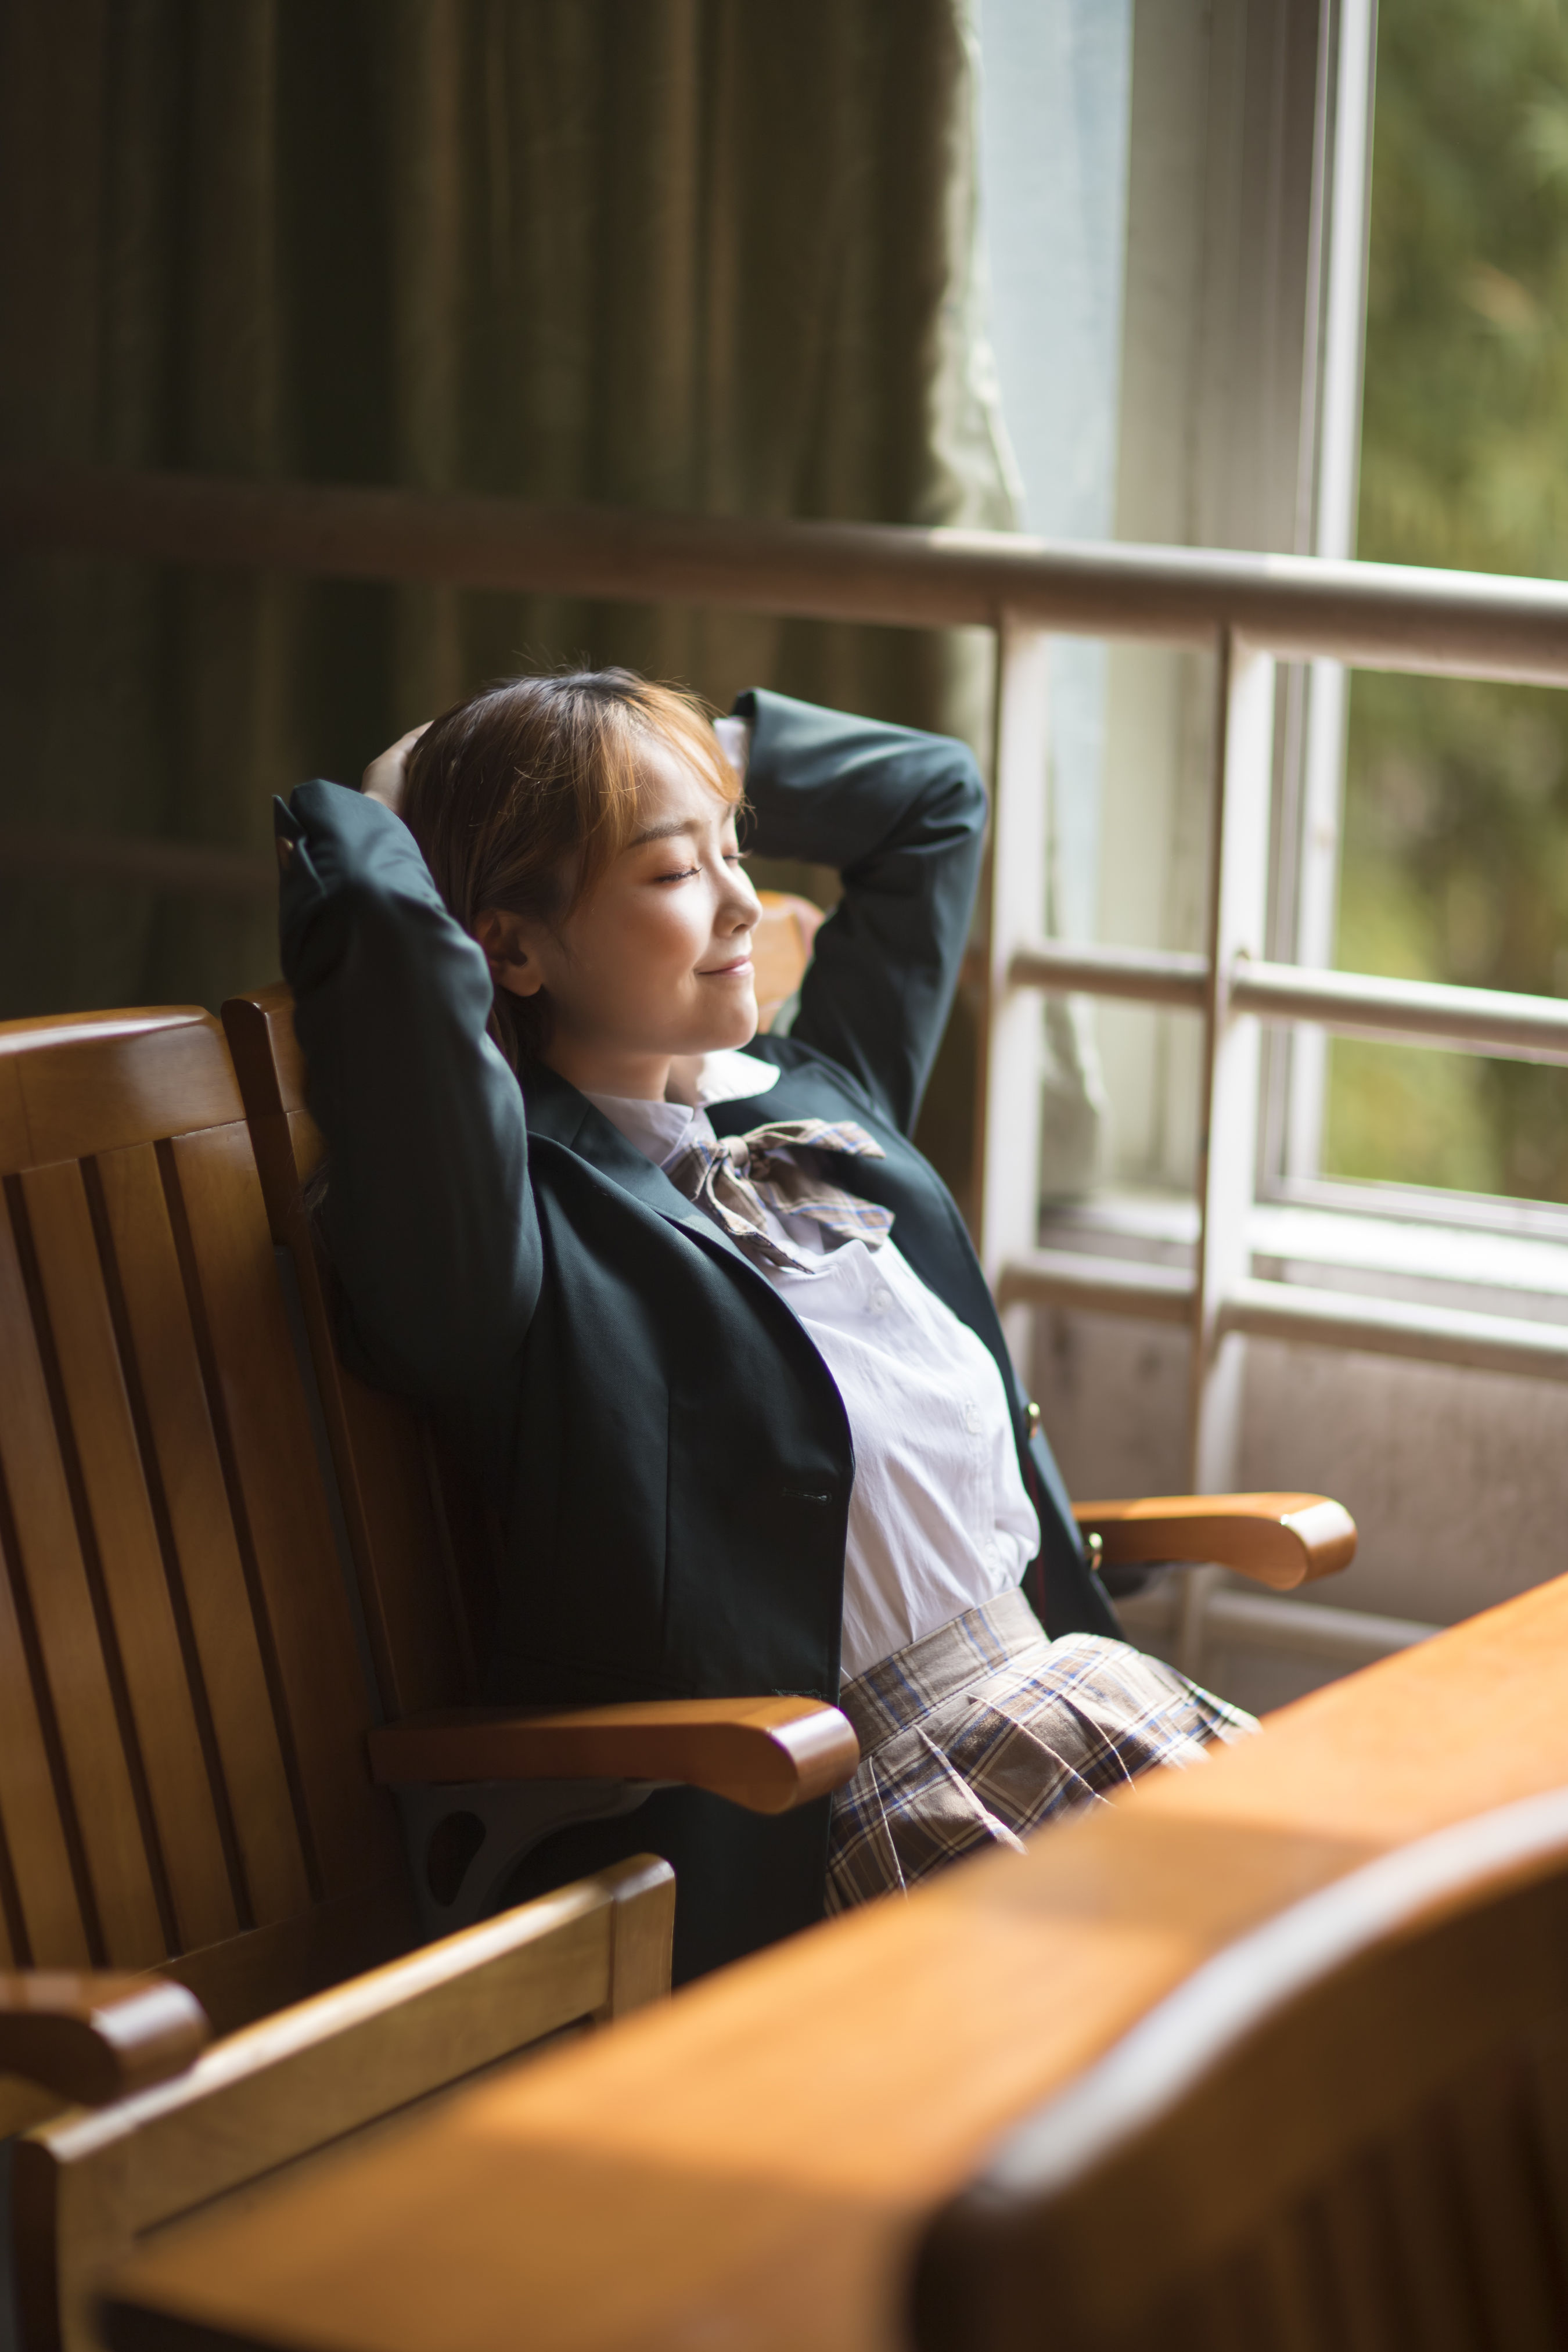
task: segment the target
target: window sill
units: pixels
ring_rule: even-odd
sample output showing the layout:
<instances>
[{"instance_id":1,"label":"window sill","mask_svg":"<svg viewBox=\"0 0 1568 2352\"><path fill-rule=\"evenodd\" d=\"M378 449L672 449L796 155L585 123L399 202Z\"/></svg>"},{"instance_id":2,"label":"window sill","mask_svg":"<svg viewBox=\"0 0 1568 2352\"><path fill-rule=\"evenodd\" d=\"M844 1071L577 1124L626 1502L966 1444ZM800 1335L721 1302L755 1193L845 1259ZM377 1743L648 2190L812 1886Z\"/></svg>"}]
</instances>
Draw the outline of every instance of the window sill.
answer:
<instances>
[{"instance_id":1,"label":"window sill","mask_svg":"<svg viewBox=\"0 0 1568 2352\"><path fill-rule=\"evenodd\" d=\"M1434 1219L1284 1202L1260 1202L1250 1213L1251 1269L1254 1277L1311 1290L1562 1326L1568 1325L1568 1219L1562 1241L1541 1233L1504 1232ZM1052 1255L1086 1256L1192 1275L1199 1223L1195 1202L1179 1196L1126 1190L1046 1211L1039 1232L1042 1249ZM1181 1296L1177 1285L1165 1284L1173 1300Z\"/></svg>"}]
</instances>

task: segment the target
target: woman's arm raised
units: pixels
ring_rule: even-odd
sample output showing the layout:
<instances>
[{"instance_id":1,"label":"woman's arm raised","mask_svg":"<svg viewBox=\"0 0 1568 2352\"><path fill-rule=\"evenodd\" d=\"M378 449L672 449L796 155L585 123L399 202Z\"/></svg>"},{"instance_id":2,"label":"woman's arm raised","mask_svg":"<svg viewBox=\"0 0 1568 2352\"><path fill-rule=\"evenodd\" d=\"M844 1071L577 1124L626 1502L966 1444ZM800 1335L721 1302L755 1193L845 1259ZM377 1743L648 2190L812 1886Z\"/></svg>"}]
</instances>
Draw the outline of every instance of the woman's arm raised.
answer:
<instances>
[{"instance_id":1,"label":"woman's arm raised","mask_svg":"<svg viewBox=\"0 0 1568 2352\"><path fill-rule=\"evenodd\" d=\"M296 1027L307 1065L309 1101L330 1150L321 1228L350 1311L345 1352L369 1378L432 1404L484 1392L521 1343L538 1296L542 1257L527 1171L521 1090L486 1033L492 985L483 951L448 915L411 835L383 800L319 781L302 785L277 814L282 868L280 922L283 970L296 998Z\"/></svg>"},{"instance_id":2,"label":"woman's arm raised","mask_svg":"<svg viewBox=\"0 0 1568 2352\"><path fill-rule=\"evenodd\" d=\"M760 689L740 697L735 711L753 728L746 781L759 854L833 865L842 874L845 897L818 933L792 1034L849 1069L906 1133L913 1125L956 988L980 867L987 805L973 755L957 740L837 713Z\"/></svg>"}]
</instances>

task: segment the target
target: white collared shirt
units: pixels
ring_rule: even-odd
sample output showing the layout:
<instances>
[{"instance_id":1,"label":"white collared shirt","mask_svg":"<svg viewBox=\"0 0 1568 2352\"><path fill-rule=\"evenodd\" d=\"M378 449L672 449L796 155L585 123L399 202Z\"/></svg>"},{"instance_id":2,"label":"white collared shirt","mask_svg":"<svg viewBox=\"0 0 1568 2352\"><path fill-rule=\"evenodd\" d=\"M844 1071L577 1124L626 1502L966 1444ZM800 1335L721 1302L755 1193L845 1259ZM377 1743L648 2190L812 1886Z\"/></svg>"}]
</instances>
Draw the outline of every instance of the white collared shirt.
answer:
<instances>
[{"instance_id":1,"label":"white collared shirt","mask_svg":"<svg viewBox=\"0 0 1568 2352\"><path fill-rule=\"evenodd\" d=\"M1016 1586L1038 1548L1038 1522L1023 1484L1001 1374L987 1348L917 1276L891 1237L875 1251L858 1239L825 1250L823 1231L808 1214L779 1216L764 1210L771 1230L816 1264L805 1271L758 1267L801 1322L839 1388L857 1458L847 1528L843 1626L843 1675L849 1679L975 1605ZM707 1055L698 1080L699 1106L595 1095L588 1098L654 1165L668 1166L694 1139L713 1137L707 1105L761 1095L777 1082L778 1068L742 1051Z\"/></svg>"}]
</instances>

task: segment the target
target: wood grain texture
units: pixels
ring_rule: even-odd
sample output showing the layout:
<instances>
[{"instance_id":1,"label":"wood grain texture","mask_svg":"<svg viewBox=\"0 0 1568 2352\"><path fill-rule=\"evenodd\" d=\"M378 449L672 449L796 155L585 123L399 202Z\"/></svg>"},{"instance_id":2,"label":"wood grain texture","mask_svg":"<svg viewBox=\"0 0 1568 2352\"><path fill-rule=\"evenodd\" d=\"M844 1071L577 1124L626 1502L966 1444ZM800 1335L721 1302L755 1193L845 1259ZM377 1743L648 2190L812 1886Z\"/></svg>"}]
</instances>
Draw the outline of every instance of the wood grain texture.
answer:
<instances>
[{"instance_id":1,"label":"wood grain texture","mask_svg":"<svg viewBox=\"0 0 1568 2352\"><path fill-rule=\"evenodd\" d=\"M1073 1507L1081 1533L1100 1538L1105 1565L1163 1561L1213 1562L1280 1591L1342 1570L1354 1556L1358 1538L1353 1521L1342 1504L1307 1493L1167 1496L1119 1502L1087 1501Z\"/></svg>"},{"instance_id":2,"label":"wood grain texture","mask_svg":"<svg viewBox=\"0 0 1568 2352\"><path fill-rule=\"evenodd\" d=\"M184 1128L214 1124L241 1117L237 1086L226 1057L213 1055L213 1018L197 1008L174 1008L0 1023L0 1174L161 1138Z\"/></svg>"},{"instance_id":3,"label":"wood grain texture","mask_svg":"<svg viewBox=\"0 0 1568 2352\"><path fill-rule=\"evenodd\" d=\"M1196 1770L1148 1775L1122 1798L1036 1836L1026 1853L964 1865L913 1895L839 1919L686 1991L668 2009L461 2096L404 2139L313 2183L308 2199L283 2192L143 2255L122 2277L114 2343L153 2345L163 2315L206 2333L181 2341L290 2347L290 2352L502 2352L526 2312L531 2352L671 2352L696 2340L743 2344L749 2352L894 2352L914 2233L1005 2129L1098 2057L1210 1954L1305 1895L1395 1846L1501 1803L1568 1785L1568 1580L1560 1580L1304 1699Z\"/></svg>"},{"instance_id":4,"label":"wood grain texture","mask_svg":"<svg viewBox=\"0 0 1568 2352\"><path fill-rule=\"evenodd\" d=\"M247 1116L253 1120L306 1110L305 1063L294 1029L292 992L280 982L225 1002L221 1015Z\"/></svg>"},{"instance_id":5,"label":"wood grain texture","mask_svg":"<svg viewBox=\"0 0 1568 2352\"><path fill-rule=\"evenodd\" d=\"M272 1236L291 1254L383 1711L392 1717L470 1701L477 1694L472 1631L466 1620L472 1564L457 1557L476 1541L472 1528L449 1526L451 1496L443 1492L419 1419L407 1404L355 1379L338 1360L323 1268L303 1206L300 1187L320 1161L323 1142L304 1105L304 1063L294 1034L291 993L277 986L226 1003L222 1015L240 1080Z\"/></svg>"},{"instance_id":6,"label":"wood grain texture","mask_svg":"<svg viewBox=\"0 0 1568 2352\"><path fill-rule=\"evenodd\" d=\"M170 1948L193 1948L237 1930L239 1922L160 1542L80 1166L68 1161L29 1171L19 1179L49 1323L104 1612L104 1630L129 1715L127 1744L144 1774L150 1836L174 1916L166 1925Z\"/></svg>"},{"instance_id":7,"label":"wood grain texture","mask_svg":"<svg viewBox=\"0 0 1568 2352\"><path fill-rule=\"evenodd\" d=\"M310 1899L303 1853L290 1800L288 1774L204 1381L199 1350L154 1149L145 1145L98 1157L96 1173L123 1302L127 1341L144 1402L146 1442L166 1518L171 1565L188 1618L223 1797L232 1825L247 1926L282 1920L302 1910ZM186 1937L187 1948L202 1947L216 1937Z\"/></svg>"},{"instance_id":8,"label":"wood grain texture","mask_svg":"<svg viewBox=\"0 0 1568 2352\"><path fill-rule=\"evenodd\" d=\"M1082 2352L1115 2352L1184 2339L1223 2344L1238 2316L1248 2352L1342 2352L1342 2347L1494 2344L1546 2352L1568 2340L1568 2281L1560 2258L1568 2214L1559 2105L1568 2053L1568 1793L1560 1790L1383 1859L1290 1910L1196 1973L1063 2097L1043 2107L935 2221L920 2249L912 2308L918 2352L1034 2352L1047 2297L1053 2336Z\"/></svg>"},{"instance_id":9,"label":"wood grain texture","mask_svg":"<svg viewBox=\"0 0 1568 2352\"><path fill-rule=\"evenodd\" d=\"M203 1013L11 1024L0 1032L0 1098L11 1156L0 1220L0 1931L13 1964L142 1967L243 1941L252 2008L267 2005L260 1960L271 1927L289 1945L313 1900L382 1885L400 1868L392 1806L371 1785L362 1737L372 1714L248 1140L222 1029Z\"/></svg>"},{"instance_id":10,"label":"wood grain texture","mask_svg":"<svg viewBox=\"0 0 1568 2352\"><path fill-rule=\"evenodd\" d=\"M855 1733L839 1710L804 1698L631 1702L559 1713L494 1710L445 1711L384 1727L370 1734L369 1748L375 1778L388 1784L523 1779L626 1779L678 1782L709 1790L756 1812L778 1813L826 1793L850 1778L860 1758Z\"/></svg>"},{"instance_id":11,"label":"wood grain texture","mask_svg":"<svg viewBox=\"0 0 1568 2352\"><path fill-rule=\"evenodd\" d=\"M79 1928L61 1919L67 1946L57 1948L40 1918L26 1956L34 1964L52 1964L87 1957L98 1964L141 1969L164 1957L165 1936L117 1704L84 1557L37 1325L18 1246L19 1199L12 1188L0 1230L0 1476L4 1484L15 1636L33 1685L37 1718L52 1750L51 1771L64 1854L76 1886Z\"/></svg>"},{"instance_id":12,"label":"wood grain texture","mask_svg":"<svg viewBox=\"0 0 1568 2352\"><path fill-rule=\"evenodd\" d=\"M416 1935L391 1800L371 1781L363 1735L374 1716L250 1140L220 1030L205 1014L11 1025L0 1042L0 2071L29 2068L45 2088L7 2081L0 2122L41 2133L15 2169L30 2347L88 2344L88 2269L141 2226L292 2158L572 2021L616 2016L668 1988L671 1890L665 1864L631 1869L430 1952L407 1952ZM206 2028L193 1987L229 2034L177 2084L146 2086L188 2063ZM96 1961L159 1968L157 1977L110 1982L58 1972ZM110 2104L49 2117L61 2095ZM422 1687L443 1696L454 1679L448 1660ZM436 1564L431 1607L451 1612Z\"/></svg>"},{"instance_id":13,"label":"wood grain texture","mask_svg":"<svg viewBox=\"0 0 1568 2352\"><path fill-rule=\"evenodd\" d=\"M608 1985L606 1998L595 2014L602 2022L622 2017L666 1997L670 1990L676 1895L674 1872L659 1859L647 1855L624 1866L614 1877L615 1900L609 1921Z\"/></svg>"},{"instance_id":14,"label":"wood grain texture","mask_svg":"<svg viewBox=\"0 0 1568 2352\"><path fill-rule=\"evenodd\" d=\"M159 1972L192 1990L220 2035L237 2032L278 2009L302 2000L413 1948L422 1938L408 1875L400 1855L388 1876L202 1949L166 1960Z\"/></svg>"},{"instance_id":15,"label":"wood grain texture","mask_svg":"<svg viewBox=\"0 0 1568 2352\"><path fill-rule=\"evenodd\" d=\"M175 1137L163 1146L166 1185L188 1256L188 1276L201 1318L222 1442L230 1461L237 1532L253 1581L253 1602L269 1644L277 1708L288 1728L297 1811L316 1895L341 1893L376 1874L376 1858L395 1849L396 1831L391 1810L371 1789L363 1744L374 1713L359 1666L353 1621L289 1338L247 1130L240 1122Z\"/></svg>"},{"instance_id":16,"label":"wood grain texture","mask_svg":"<svg viewBox=\"0 0 1568 2352\"><path fill-rule=\"evenodd\" d=\"M675 1883L667 1864L644 1856L540 1898L372 1971L216 2043L182 2075L108 2109L68 2114L29 2133L14 2156L18 2211L25 2235L20 2284L31 2329L72 2349L91 2343L86 2297L94 2272L144 2231L575 2022L616 2013L667 1992ZM32 2259L32 2249L53 2247L54 2261Z\"/></svg>"},{"instance_id":17,"label":"wood grain texture","mask_svg":"<svg viewBox=\"0 0 1568 2352\"><path fill-rule=\"evenodd\" d=\"M91 1958L89 1940L73 1874L65 1823L61 1817L44 1723L13 1595L19 1567L4 1541L0 1543L0 1838L4 1843L6 1901L2 1916L7 1964L22 1965L43 1954L57 1965L86 1967Z\"/></svg>"},{"instance_id":18,"label":"wood grain texture","mask_svg":"<svg viewBox=\"0 0 1568 2352\"><path fill-rule=\"evenodd\" d=\"M211 2039L210 2023L188 1989L156 1977L42 1970L0 1973L0 2072L16 2073L80 2105L99 2106L141 2091L188 2068Z\"/></svg>"}]
</instances>

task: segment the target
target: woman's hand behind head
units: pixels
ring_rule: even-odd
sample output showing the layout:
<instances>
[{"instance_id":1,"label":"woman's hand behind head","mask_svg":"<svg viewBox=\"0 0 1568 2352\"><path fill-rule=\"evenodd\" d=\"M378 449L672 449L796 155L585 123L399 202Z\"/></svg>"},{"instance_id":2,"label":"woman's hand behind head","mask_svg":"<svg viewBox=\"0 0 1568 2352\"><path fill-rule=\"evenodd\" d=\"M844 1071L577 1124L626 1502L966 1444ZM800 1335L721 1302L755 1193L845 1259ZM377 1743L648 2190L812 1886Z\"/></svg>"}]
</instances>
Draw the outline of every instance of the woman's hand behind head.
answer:
<instances>
[{"instance_id":1,"label":"woman's hand behind head","mask_svg":"<svg viewBox=\"0 0 1568 2352\"><path fill-rule=\"evenodd\" d=\"M364 795L379 802L395 814L400 814L406 783L407 761L414 747L432 722L426 721L405 733L375 758L363 772L361 789Z\"/></svg>"}]
</instances>

